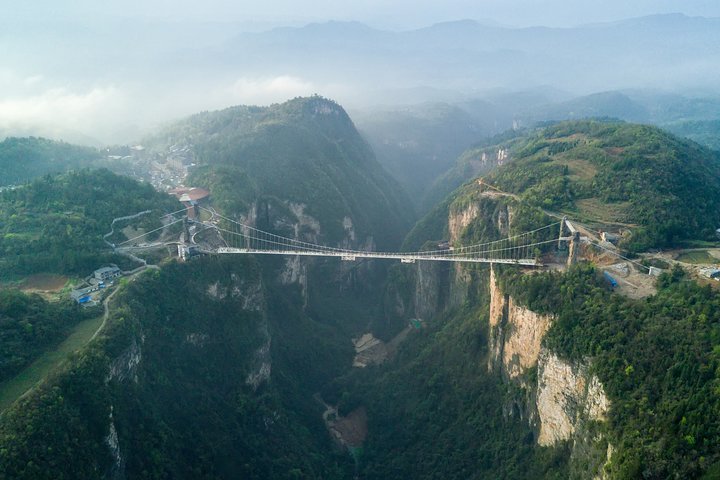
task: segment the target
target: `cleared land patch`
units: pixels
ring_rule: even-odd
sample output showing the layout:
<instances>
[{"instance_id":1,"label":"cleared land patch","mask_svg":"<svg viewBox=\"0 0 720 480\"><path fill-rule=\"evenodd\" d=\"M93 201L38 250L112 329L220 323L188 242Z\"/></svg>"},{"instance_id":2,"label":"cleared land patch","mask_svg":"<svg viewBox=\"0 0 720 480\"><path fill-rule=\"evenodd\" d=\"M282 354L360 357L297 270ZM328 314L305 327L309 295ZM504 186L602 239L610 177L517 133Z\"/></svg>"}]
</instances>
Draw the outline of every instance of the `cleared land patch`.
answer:
<instances>
[{"instance_id":1,"label":"cleared land patch","mask_svg":"<svg viewBox=\"0 0 720 480\"><path fill-rule=\"evenodd\" d=\"M624 202L608 203L604 202L598 198L588 198L575 200L575 205L580 215L584 218L595 221L601 221L610 223L617 222L622 223L628 221L628 210L631 206L631 202Z\"/></svg>"},{"instance_id":2,"label":"cleared land patch","mask_svg":"<svg viewBox=\"0 0 720 480\"><path fill-rule=\"evenodd\" d=\"M20 283L19 288L24 291L34 291L57 292L63 289L67 283L69 279L67 276L55 274L42 273L28 276Z\"/></svg>"},{"instance_id":3,"label":"cleared land patch","mask_svg":"<svg viewBox=\"0 0 720 480\"><path fill-rule=\"evenodd\" d=\"M677 261L680 262L692 264L714 264L720 262L717 258L711 255L708 251L704 250L698 250L696 251L689 251L681 253L677 258Z\"/></svg>"}]
</instances>

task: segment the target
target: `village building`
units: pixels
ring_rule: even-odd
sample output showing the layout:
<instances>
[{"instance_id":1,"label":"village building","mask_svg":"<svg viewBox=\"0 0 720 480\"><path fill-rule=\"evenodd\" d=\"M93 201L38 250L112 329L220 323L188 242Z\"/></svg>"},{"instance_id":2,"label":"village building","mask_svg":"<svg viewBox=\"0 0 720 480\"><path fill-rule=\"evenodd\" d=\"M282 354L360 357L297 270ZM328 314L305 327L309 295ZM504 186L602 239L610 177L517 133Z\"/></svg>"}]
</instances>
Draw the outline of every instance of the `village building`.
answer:
<instances>
[{"instance_id":1,"label":"village building","mask_svg":"<svg viewBox=\"0 0 720 480\"><path fill-rule=\"evenodd\" d=\"M601 235L601 240L609 243L616 244L620 238L619 235L608 232L602 232Z\"/></svg>"},{"instance_id":2,"label":"village building","mask_svg":"<svg viewBox=\"0 0 720 480\"><path fill-rule=\"evenodd\" d=\"M700 273L702 276L720 281L720 269L715 267L706 267L708 268L704 268L700 269Z\"/></svg>"},{"instance_id":3,"label":"village building","mask_svg":"<svg viewBox=\"0 0 720 480\"><path fill-rule=\"evenodd\" d=\"M91 293L96 291L100 288L97 286L91 286L89 287L72 290L70 294L71 298L79 304L86 304L92 301Z\"/></svg>"},{"instance_id":4,"label":"village building","mask_svg":"<svg viewBox=\"0 0 720 480\"><path fill-rule=\"evenodd\" d=\"M186 261L193 257L201 254L200 248L196 245L186 245L178 245L178 255L181 260Z\"/></svg>"},{"instance_id":5,"label":"village building","mask_svg":"<svg viewBox=\"0 0 720 480\"><path fill-rule=\"evenodd\" d=\"M122 272L118 267L113 265L114 266L105 267L95 270L93 275L95 279L104 282L120 276L121 276Z\"/></svg>"},{"instance_id":6,"label":"village building","mask_svg":"<svg viewBox=\"0 0 720 480\"><path fill-rule=\"evenodd\" d=\"M210 192L204 189L195 187L179 187L168 191L168 193L175 196L187 209L187 214L188 218L192 219L196 218L197 214L196 206L200 204L200 202L208 198L210 194Z\"/></svg>"}]
</instances>

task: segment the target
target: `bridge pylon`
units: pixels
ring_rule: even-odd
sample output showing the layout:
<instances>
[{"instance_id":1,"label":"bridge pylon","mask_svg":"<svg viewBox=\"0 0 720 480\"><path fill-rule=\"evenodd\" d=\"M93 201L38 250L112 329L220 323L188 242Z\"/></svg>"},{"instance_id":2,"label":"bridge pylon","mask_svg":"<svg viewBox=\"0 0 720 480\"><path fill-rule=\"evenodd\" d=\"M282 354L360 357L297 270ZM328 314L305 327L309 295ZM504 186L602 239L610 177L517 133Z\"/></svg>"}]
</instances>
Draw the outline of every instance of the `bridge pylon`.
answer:
<instances>
[{"instance_id":1,"label":"bridge pylon","mask_svg":"<svg viewBox=\"0 0 720 480\"><path fill-rule=\"evenodd\" d=\"M559 231L557 249L560 250L564 250L566 245L567 238L564 235L564 228L567 221L567 216L563 216L559 226Z\"/></svg>"}]
</instances>

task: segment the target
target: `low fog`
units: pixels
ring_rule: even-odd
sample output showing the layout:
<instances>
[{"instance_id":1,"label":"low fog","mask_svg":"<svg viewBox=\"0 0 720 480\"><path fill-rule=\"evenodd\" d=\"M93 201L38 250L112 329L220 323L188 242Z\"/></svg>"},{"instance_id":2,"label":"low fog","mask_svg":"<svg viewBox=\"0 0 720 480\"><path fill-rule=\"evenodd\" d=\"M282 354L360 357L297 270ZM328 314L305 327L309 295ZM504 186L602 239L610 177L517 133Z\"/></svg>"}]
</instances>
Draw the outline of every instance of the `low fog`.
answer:
<instances>
[{"instance_id":1,"label":"low fog","mask_svg":"<svg viewBox=\"0 0 720 480\"><path fill-rule=\"evenodd\" d=\"M100 6L83 1L60 7L55 3L22 7L0 21L0 135L38 135L86 144L124 143L140 138L149 128L191 113L239 104L267 104L314 93L335 99L350 110L366 111L393 105L438 101L465 102L504 96L510 104L515 92L535 92L534 102L567 101L581 95L610 90L680 93L686 96L717 97L720 68L720 8L714 2L644 1L629 6L614 2L574 2L527 2L450 2L442 8L431 2L395 2L391 5L338 6L337 2L314 2L301 10L289 1L240 6L221 1L203 3L202 16L192 2L126 2Z\"/></svg>"}]
</instances>

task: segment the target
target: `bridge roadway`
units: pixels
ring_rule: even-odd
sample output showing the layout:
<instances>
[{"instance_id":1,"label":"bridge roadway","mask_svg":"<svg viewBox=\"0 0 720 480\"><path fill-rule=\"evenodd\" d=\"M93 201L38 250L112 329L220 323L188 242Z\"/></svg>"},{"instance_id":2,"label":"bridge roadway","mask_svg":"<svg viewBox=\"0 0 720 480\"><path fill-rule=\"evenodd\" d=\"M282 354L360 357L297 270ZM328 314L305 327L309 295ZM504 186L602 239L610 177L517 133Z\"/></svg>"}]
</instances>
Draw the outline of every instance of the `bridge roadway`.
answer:
<instances>
[{"instance_id":1,"label":"bridge roadway","mask_svg":"<svg viewBox=\"0 0 720 480\"><path fill-rule=\"evenodd\" d=\"M315 256L336 257L340 257L342 260L353 261L359 258L384 259L397 259L404 263L414 263L418 260L441 261L471 263L492 263L531 266L541 266L542 264L533 259L497 259L455 255L425 255L394 253L351 251L346 252L338 251L281 250L269 250L242 248L220 247L215 252L219 254L254 254L277 255Z\"/></svg>"}]
</instances>

